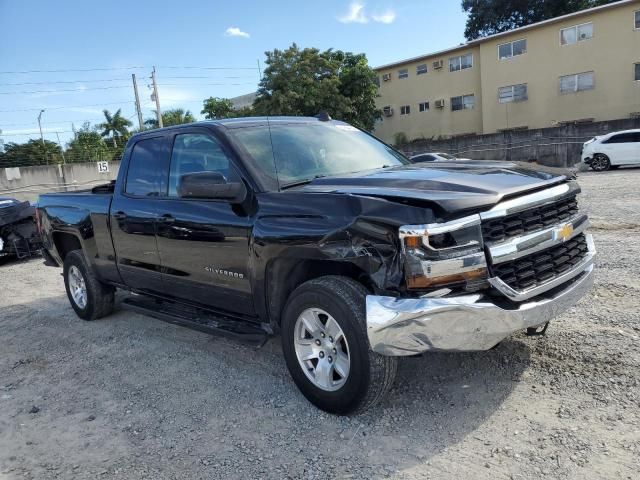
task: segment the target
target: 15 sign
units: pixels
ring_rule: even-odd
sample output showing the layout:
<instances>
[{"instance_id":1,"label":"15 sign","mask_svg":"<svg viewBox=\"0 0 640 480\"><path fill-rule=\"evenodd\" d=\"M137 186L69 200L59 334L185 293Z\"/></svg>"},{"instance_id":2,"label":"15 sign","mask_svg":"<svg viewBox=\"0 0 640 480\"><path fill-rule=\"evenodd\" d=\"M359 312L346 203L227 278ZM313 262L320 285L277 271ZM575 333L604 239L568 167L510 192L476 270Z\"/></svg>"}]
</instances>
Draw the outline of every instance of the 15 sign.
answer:
<instances>
[{"instance_id":1,"label":"15 sign","mask_svg":"<svg viewBox=\"0 0 640 480\"><path fill-rule=\"evenodd\" d=\"M109 173L109 162L107 161L100 161L98 162L97 163L97 168L99 173Z\"/></svg>"}]
</instances>

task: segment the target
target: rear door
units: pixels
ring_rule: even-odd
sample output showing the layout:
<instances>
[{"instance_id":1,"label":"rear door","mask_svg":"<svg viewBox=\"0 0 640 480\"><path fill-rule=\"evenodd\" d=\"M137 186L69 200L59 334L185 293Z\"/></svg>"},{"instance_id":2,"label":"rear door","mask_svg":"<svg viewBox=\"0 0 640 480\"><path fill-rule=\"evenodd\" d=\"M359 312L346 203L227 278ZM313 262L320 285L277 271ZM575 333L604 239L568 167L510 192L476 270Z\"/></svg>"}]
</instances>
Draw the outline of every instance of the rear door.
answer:
<instances>
[{"instance_id":1,"label":"rear door","mask_svg":"<svg viewBox=\"0 0 640 480\"><path fill-rule=\"evenodd\" d=\"M166 290L173 296L222 310L250 315L254 313L250 286L249 251L250 217L239 207L223 200L209 200L178 197L177 190L180 175L205 171L218 171L229 181L241 181L241 175L236 167L233 154L207 129L194 127L190 129L182 129L171 136L172 149L167 197L160 200L158 215L158 248L163 269L163 279Z\"/></svg>"},{"instance_id":2,"label":"rear door","mask_svg":"<svg viewBox=\"0 0 640 480\"><path fill-rule=\"evenodd\" d=\"M603 151L609 158L612 165L618 165L634 163L634 153L633 142L635 133L621 133L612 136L603 142L604 147Z\"/></svg>"},{"instance_id":3,"label":"rear door","mask_svg":"<svg viewBox=\"0 0 640 480\"><path fill-rule=\"evenodd\" d=\"M640 131L638 132L631 133L632 137L632 141L629 146L630 151L629 156L630 154L630 163L636 164L640 164Z\"/></svg>"},{"instance_id":4,"label":"rear door","mask_svg":"<svg viewBox=\"0 0 640 480\"><path fill-rule=\"evenodd\" d=\"M166 194L169 165L169 147L166 134L150 137L144 137L136 142L130 149L127 171L119 172L118 187L114 193L110 215L111 234L116 254L118 268L124 283L129 287L154 293L162 293L161 264L156 241L156 225L158 218L158 198Z\"/></svg>"}]
</instances>

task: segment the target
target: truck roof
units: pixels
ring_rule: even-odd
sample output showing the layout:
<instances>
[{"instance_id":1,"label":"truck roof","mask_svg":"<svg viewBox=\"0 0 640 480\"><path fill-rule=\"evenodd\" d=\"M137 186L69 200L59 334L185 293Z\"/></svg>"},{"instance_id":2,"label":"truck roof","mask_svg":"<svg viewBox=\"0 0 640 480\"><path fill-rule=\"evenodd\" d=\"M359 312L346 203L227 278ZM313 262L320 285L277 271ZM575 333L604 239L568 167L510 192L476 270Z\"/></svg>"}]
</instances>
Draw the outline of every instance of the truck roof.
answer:
<instances>
[{"instance_id":1,"label":"truck roof","mask_svg":"<svg viewBox=\"0 0 640 480\"><path fill-rule=\"evenodd\" d=\"M160 129L155 129L147 130L134 134L132 138L143 135L181 128L186 128L196 126L216 125L231 129L236 128L242 128L254 126L262 126L268 123L272 124L311 123L316 123L322 121L320 118L314 117L292 116L263 116L261 117L244 117L210 120L206 120L183 124L164 127ZM335 120L327 120L336 123L345 123Z\"/></svg>"}]
</instances>

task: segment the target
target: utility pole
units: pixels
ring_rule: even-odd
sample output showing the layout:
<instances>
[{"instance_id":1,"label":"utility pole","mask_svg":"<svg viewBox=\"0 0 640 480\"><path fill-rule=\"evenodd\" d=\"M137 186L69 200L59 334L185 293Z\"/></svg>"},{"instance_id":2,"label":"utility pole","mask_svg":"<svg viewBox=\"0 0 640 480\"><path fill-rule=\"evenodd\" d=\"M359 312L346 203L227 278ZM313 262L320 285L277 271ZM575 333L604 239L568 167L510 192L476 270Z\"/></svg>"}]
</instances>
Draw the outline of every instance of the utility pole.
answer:
<instances>
[{"instance_id":1,"label":"utility pole","mask_svg":"<svg viewBox=\"0 0 640 480\"><path fill-rule=\"evenodd\" d=\"M64 154L64 150L60 141L59 135L57 131L56 134L56 135L58 142L58 143L61 149L61 152L63 161L63 165L66 164L66 159Z\"/></svg>"},{"instance_id":2,"label":"utility pole","mask_svg":"<svg viewBox=\"0 0 640 480\"><path fill-rule=\"evenodd\" d=\"M46 164L48 165L48 157L46 153L46 148L44 140L43 135L41 124L41 117L45 110L43 109L42 108L38 116L39 131L40 131L41 140L43 148L43 152L45 159Z\"/></svg>"},{"instance_id":3,"label":"utility pole","mask_svg":"<svg viewBox=\"0 0 640 480\"><path fill-rule=\"evenodd\" d=\"M154 66L152 71L152 75L153 93L151 99L155 101L156 105L156 110L158 126L159 128L163 128L162 116L161 112L157 86L156 79L156 71Z\"/></svg>"},{"instance_id":4,"label":"utility pole","mask_svg":"<svg viewBox=\"0 0 640 480\"><path fill-rule=\"evenodd\" d=\"M139 122L139 126L141 131L144 130L144 126L141 109L138 91L136 79L136 75L132 74L133 87L134 89L136 109Z\"/></svg>"}]
</instances>

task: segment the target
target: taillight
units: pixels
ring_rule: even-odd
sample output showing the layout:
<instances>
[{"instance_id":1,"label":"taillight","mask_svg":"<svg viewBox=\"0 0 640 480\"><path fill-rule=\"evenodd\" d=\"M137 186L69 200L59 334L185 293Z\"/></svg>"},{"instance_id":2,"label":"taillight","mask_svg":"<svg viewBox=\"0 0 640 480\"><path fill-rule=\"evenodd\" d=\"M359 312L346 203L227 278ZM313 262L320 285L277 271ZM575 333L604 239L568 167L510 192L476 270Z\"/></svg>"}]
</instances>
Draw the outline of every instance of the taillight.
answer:
<instances>
[{"instance_id":1,"label":"taillight","mask_svg":"<svg viewBox=\"0 0 640 480\"><path fill-rule=\"evenodd\" d=\"M35 212L35 217L38 235L42 235L41 223L40 216L40 212L38 207L36 207Z\"/></svg>"}]
</instances>

